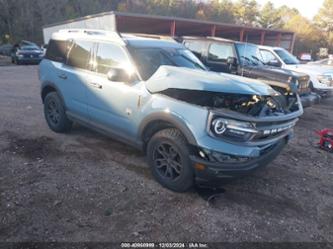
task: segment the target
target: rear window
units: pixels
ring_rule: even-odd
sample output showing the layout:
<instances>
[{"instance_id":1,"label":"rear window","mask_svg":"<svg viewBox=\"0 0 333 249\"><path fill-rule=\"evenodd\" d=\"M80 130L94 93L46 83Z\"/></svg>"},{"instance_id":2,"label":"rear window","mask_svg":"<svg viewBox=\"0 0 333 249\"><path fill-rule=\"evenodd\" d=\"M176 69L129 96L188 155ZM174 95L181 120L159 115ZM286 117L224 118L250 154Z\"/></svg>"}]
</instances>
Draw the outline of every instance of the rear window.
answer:
<instances>
[{"instance_id":1,"label":"rear window","mask_svg":"<svg viewBox=\"0 0 333 249\"><path fill-rule=\"evenodd\" d=\"M66 57L68 49L68 41L56 40L51 40L49 43L45 58L53 61L65 63L66 61Z\"/></svg>"}]
</instances>

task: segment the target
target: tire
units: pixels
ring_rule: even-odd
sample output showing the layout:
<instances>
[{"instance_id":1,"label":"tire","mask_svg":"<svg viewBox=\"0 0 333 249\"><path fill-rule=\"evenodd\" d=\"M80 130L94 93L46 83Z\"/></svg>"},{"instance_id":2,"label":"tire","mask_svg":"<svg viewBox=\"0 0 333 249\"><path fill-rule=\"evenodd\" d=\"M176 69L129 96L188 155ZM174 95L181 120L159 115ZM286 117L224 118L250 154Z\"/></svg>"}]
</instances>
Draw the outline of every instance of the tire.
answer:
<instances>
[{"instance_id":1,"label":"tire","mask_svg":"<svg viewBox=\"0 0 333 249\"><path fill-rule=\"evenodd\" d=\"M44 102L44 115L48 125L51 130L58 133L63 133L67 132L71 129L72 125L72 123L67 117L65 110L64 105L62 101L56 92L51 92L46 95Z\"/></svg>"},{"instance_id":2,"label":"tire","mask_svg":"<svg viewBox=\"0 0 333 249\"><path fill-rule=\"evenodd\" d=\"M154 134L148 143L147 150L147 158L152 171L152 173L156 180L163 186L176 192L184 192L188 190L193 186L194 180L194 174L189 157L189 148L186 140L179 130L171 128L162 130Z\"/></svg>"}]
</instances>

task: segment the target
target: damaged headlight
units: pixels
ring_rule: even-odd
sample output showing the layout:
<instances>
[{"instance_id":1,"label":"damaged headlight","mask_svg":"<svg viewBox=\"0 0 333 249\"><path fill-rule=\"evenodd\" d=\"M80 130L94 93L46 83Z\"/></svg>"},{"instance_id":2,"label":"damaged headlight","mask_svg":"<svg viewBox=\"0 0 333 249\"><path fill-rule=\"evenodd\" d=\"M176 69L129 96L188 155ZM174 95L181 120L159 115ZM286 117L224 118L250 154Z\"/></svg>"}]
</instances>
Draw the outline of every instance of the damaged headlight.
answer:
<instances>
[{"instance_id":1,"label":"damaged headlight","mask_svg":"<svg viewBox=\"0 0 333 249\"><path fill-rule=\"evenodd\" d=\"M258 132L252 124L248 122L243 122L235 120L222 118L221 117L217 117L212 120L211 124L210 129L214 136L221 137L233 140L240 141L246 141L250 139L252 137Z\"/></svg>"}]
</instances>

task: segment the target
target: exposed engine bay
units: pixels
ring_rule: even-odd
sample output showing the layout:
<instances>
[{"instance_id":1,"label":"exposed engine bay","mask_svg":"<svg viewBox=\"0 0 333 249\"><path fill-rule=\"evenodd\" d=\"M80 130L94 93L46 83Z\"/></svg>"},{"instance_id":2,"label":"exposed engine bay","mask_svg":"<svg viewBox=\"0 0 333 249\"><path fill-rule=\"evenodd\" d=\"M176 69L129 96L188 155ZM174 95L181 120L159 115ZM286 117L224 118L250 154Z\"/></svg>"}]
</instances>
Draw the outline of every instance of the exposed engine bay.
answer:
<instances>
[{"instance_id":1,"label":"exposed engine bay","mask_svg":"<svg viewBox=\"0 0 333 249\"><path fill-rule=\"evenodd\" d=\"M271 96L248 95L244 94L239 94L216 92L197 90L177 89L172 88L164 90L160 93L176 99L197 105L212 108L216 108L218 109L223 108L238 112L239 113L249 115L256 117L269 116L279 116L294 112L299 110L297 95L292 93L278 94Z\"/></svg>"}]
</instances>

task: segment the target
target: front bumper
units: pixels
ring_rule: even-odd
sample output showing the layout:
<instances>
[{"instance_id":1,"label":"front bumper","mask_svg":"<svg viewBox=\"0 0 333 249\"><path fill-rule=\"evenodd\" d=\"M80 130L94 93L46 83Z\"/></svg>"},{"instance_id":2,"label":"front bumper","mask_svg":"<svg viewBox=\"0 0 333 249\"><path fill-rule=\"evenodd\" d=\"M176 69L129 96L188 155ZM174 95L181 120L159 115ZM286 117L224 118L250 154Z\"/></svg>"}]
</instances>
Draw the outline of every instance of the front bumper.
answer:
<instances>
[{"instance_id":1,"label":"front bumper","mask_svg":"<svg viewBox=\"0 0 333 249\"><path fill-rule=\"evenodd\" d=\"M227 179L231 179L241 177L247 175L260 168L265 166L274 160L288 142L290 138L290 134L276 143L272 145L272 148L268 151L257 157L251 158L247 161L236 163L211 162L194 155L190 156L191 161L195 171L196 182L200 184L207 185L215 185L219 184L223 180ZM199 169L196 166L199 164L204 166Z\"/></svg>"},{"instance_id":2,"label":"front bumper","mask_svg":"<svg viewBox=\"0 0 333 249\"><path fill-rule=\"evenodd\" d=\"M21 57L17 57L17 62L22 63L40 63L43 58L38 57L38 58Z\"/></svg>"},{"instance_id":3,"label":"front bumper","mask_svg":"<svg viewBox=\"0 0 333 249\"><path fill-rule=\"evenodd\" d=\"M312 93L304 94L300 96L303 108L306 108L311 106L320 102L321 98L319 94L311 92Z\"/></svg>"},{"instance_id":4,"label":"front bumper","mask_svg":"<svg viewBox=\"0 0 333 249\"><path fill-rule=\"evenodd\" d=\"M322 88L314 88L313 91L318 94L322 97L331 97L333 94L333 90L332 88L328 89Z\"/></svg>"}]
</instances>

